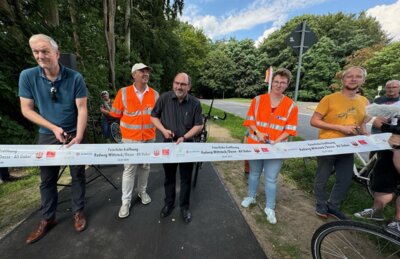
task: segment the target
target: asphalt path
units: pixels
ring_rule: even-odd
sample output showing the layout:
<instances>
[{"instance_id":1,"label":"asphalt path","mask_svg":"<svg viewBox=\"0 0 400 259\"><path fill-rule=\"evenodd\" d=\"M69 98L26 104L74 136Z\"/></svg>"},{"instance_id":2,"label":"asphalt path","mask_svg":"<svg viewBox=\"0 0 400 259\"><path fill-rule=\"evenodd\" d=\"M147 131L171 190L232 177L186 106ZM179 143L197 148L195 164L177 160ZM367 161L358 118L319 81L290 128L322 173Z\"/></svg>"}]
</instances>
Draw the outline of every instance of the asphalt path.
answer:
<instances>
[{"instance_id":1,"label":"asphalt path","mask_svg":"<svg viewBox=\"0 0 400 259\"><path fill-rule=\"evenodd\" d=\"M304 102L298 102L299 111L298 124L297 132L299 136L307 140L317 139L318 130L315 128L310 126L309 122L312 115L315 107L318 103ZM220 109L226 112L231 113L245 119L250 104L231 101L216 99L218 100L214 100L213 107ZM211 100L207 99L201 99L202 103L209 105L211 104Z\"/></svg>"}]
</instances>

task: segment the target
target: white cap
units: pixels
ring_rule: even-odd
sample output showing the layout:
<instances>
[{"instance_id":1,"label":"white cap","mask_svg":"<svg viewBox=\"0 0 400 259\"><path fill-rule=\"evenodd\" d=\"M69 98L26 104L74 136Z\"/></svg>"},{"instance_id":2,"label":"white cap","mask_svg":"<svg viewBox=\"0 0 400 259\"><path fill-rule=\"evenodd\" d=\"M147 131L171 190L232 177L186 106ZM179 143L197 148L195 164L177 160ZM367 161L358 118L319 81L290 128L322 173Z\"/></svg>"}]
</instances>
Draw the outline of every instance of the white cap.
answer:
<instances>
[{"instance_id":1,"label":"white cap","mask_svg":"<svg viewBox=\"0 0 400 259\"><path fill-rule=\"evenodd\" d=\"M133 65L131 73L132 73L138 70L144 69L145 68L149 68L147 69L152 70L152 68L142 63L137 63Z\"/></svg>"}]
</instances>

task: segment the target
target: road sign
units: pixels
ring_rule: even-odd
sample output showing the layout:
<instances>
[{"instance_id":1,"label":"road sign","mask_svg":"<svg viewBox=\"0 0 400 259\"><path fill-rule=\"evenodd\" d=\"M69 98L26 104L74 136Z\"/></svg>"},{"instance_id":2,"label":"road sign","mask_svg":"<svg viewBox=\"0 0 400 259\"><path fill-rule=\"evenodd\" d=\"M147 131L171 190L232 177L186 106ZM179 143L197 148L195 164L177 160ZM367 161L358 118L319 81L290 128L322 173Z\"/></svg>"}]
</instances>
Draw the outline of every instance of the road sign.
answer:
<instances>
[{"instance_id":1,"label":"road sign","mask_svg":"<svg viewBox=\"0 0 400 259\"><path fill-rule=\"evenodd\" d=\"M287 37L286 42L289 46L291 46L295 53L297 54L298 58L297 74L296 78L295 93L294 101L297 102L298 93L299 89L300 77L300 72L302 64L302 56L311 46L317 42L316 35L312 31L307 25L306 21L304 21L298 25L294 31Z\"/></svg>"},{"instance_id":2,"label":"road sign","mask_svg":"<svg viewBox=\"0 0 400 259\"><path fill-rule=\"evenodd\" d=\"M300 54L301 42L302 35L303 31L303 23L305 23L306 22L301 22L296 28L286 39L285 43L288 45L292 47L293 51L298 55ZM307 24L305 24L304 33L303 54L317 42L317 38L315 34L310 28Z\"/></svg>"}]
</instances>

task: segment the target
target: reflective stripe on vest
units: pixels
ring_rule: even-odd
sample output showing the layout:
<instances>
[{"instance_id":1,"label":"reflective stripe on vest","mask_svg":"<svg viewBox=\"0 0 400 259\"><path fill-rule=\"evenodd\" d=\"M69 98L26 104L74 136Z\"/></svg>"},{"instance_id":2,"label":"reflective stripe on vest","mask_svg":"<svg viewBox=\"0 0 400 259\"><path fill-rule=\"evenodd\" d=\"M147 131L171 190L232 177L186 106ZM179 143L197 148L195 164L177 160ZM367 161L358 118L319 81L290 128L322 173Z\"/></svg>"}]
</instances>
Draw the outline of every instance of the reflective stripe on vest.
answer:
<instances>
[{"instance_id":1,"label":"reflective stripe on vest","mask_svg":"<svg viewBox=\"0 0 400 259\"><path fill-rule=\"evenodd\" d=\"M110 110L118 115L121 115L122 113L122 111L117 109L113 107L110 109Z\"/></svg>"},{"instance_id":2,"label":"reflective stripe on vest","mask_svg":"<svg viewBox=\"0 0 400 259\"><path fill-rule=\"evenodd\" d=\"M130 129L138 130L142 129L142 125L127 124L127 123L121 121L120 124L120 126ZM143 127L143 129L151 129L155 127L153 124L144 124Z\"/></svg>"},{"instance_id":3,"label":"reflective stripe on vest","mask_svg":"<svg viewBox=\"0 0 400 259\"><path fill-rule=\"evenodd\" d=\"M292 130L294 131L298 128L296 126L292 125L287 125L286 124L285 129L290 130Z\"/></svg>"}]
</instances>

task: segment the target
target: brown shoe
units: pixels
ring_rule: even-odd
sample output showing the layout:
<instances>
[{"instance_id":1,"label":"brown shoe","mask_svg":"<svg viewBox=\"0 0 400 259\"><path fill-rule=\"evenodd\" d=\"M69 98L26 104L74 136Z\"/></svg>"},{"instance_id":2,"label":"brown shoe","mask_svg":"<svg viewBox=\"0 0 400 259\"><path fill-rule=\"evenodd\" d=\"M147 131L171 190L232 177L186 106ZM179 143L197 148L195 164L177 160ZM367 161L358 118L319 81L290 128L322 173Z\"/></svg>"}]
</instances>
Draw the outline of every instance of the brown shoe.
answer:
<instances>
[{"instance_id":1,"label":"brown shoe","mask_svg":"<svg viewBox=\"0 0 400 259\"><path fill-rule=\"evenodd\" d=\"M73 217L74 219L74 227L77 232L81 232L81 231L85 230L86 226L86 220L84 215L82 211L75 213Z\"/></svg>"},{"instance_id":2,"label":"brown shoe","mask_svg":"<svg viewBox=\"0 0 400 259\"><path fill-rule=\"evenodd\" d=\"M36 230L34 231L27 237L26 242L28 244L34 243L40 239L45 236L50 229L58 223L54 220L41 220Z\"/></svg>"}]
</instances>

